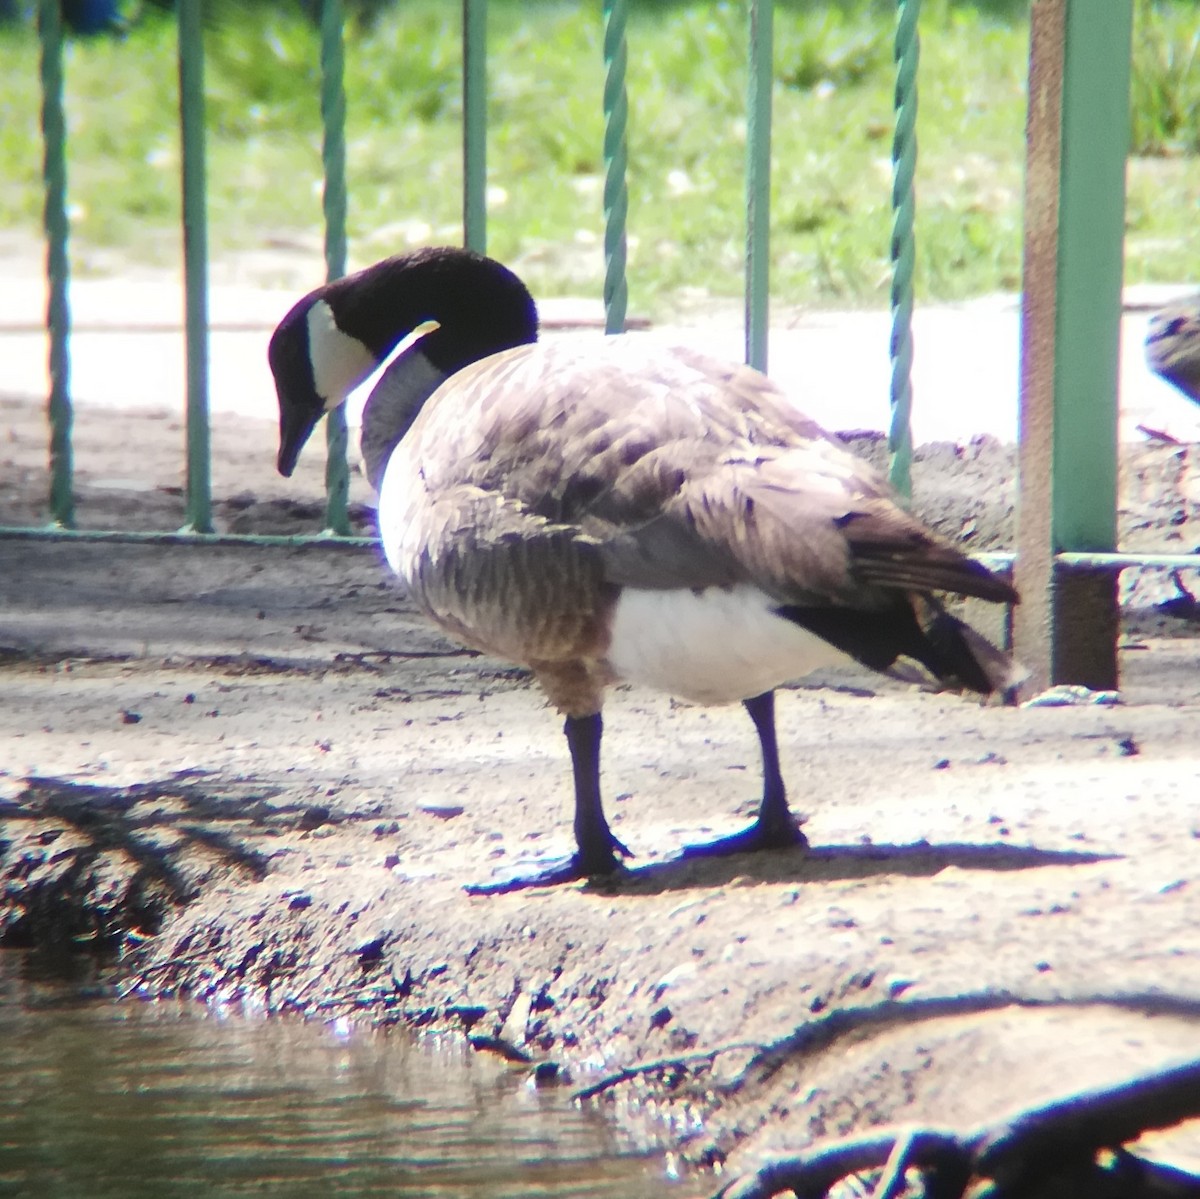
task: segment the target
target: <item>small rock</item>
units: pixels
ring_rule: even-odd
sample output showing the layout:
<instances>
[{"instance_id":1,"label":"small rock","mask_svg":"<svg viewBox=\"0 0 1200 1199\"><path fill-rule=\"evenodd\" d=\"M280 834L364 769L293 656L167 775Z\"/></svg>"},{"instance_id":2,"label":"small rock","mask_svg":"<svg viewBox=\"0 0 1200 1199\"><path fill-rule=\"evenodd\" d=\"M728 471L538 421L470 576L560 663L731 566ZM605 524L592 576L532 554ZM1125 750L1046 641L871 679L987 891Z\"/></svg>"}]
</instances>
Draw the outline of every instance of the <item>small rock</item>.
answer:
<instances>
[{"instance_id":1,"label":"small rock","mask_svg":"<svg viewBox=\"0 0 1200 1199\"><path fill-rule=\"evenodd\" d=\"M121 713L122 722L128 725L137 724L143 719L140 713L130 710L122 710Z\"/></svg>"},{"instance_id":2,"label":"small rock","mask_svg":"<svg viewBox=\"0 0 1200 1199\"><path fill-rule=\"evenodd\" d=\"M302 830L309 831L318 828L330 820L331 812L328 807L318 805L309 807L299 819L299 826Z\"/></svg>"},{"instance_id":3,"label":"small rock","mask_svg":"<svg viewBox=\"0 0 1200 1199\"><path fill-rule=\"evenodd\" d=\"M420 811L443 820L448 820L462 815L465 809L462 805L452 804L420 803L418 807Z\"/></svg>"},{"instance_id":4,"label":"small rock","mask_svg":"<svg viewBox=\"0 0 1200 1199\"><path fill-rule=\"evenodd\" d=\"M539 1012L556 1009L557 1005L549 989L549 983L544 983L540 989L532 997L530 1006L532 1012Z\"/></svg>"},{"instance_id":5,"label":"small rock","mask_svg":"<svg viewBox=\"0 0 1200 1199\"><path fill-rule=\"evenodd\" d=\"M509 1011L499 1031L500 1038L515 1044L522 1043L526 1040L533 998L525 991L519 991L515 996Z\"/></svg>"},{"instance_id":6,"label":"small rock","mask_svg":"<svg viewBox=\"0 0 1200 1199\"><path fill-rule=\"evenodd\" d=\"M509 1041L499 1037L486 1036L481 1034L470 1034L467 1039L470 1045L478 1051L495 1053L502 1057L506 1060L526 1064L532 1062L532 1056Z\"/></svg>"},{"instance_id":7,"label":"small rock","mask_svg":"<svg viewBox=\"0 0 1200 1199\"><path fill-rule=\"evenodd\" d=\"M485 1016L488 1010L485 1006L472 1004L454 1004L447 1007L447 1014L458 1018L465 1028L469 1030Z\"/></svg>"},{"instance_id":8,"label":"small rock","mask_svg":"<svg viewBox=\"0 0 1200 1199\"><path fill-rule=\"evenodd\" d=\"M1111 706L1123 703L1117 690L1093 690L1080 685L1064 685L1053 686L1021 704L1024 708L1039 707L1089 706Z\"/></svg>"},{"instance_id":9,"label":"small rock","mask_svg":"<svg viewBox=\"0 0 1200 1199\"><path fill-rule=\"evenodd\" d=\"M358 946L354 951L362 965L367 965L379 962L383 958L386 941L386 935L380 935Z\"/></svg>"},{"instance_id":10,"label":"small rock","mask_svg":"<svg viewBox=\"0 0 1200 1199\"><path fill-rule=\"evenodd\" d=\"M538 1085L547 1085L558 1082L570 1082L570 1076L564 1071L559 1063L551 1061L544 1061L536 1064L532 1074L533 1081Z\"/></svg>"}]
</instances>

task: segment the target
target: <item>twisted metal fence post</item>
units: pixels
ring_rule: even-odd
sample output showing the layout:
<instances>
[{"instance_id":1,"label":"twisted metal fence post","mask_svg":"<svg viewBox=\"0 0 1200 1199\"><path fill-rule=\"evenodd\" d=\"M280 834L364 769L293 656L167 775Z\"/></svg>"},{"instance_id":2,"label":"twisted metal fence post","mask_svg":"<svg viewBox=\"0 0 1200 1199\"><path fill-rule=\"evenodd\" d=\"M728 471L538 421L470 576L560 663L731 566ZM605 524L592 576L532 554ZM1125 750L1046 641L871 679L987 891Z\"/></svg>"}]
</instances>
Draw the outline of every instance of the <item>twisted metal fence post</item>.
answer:
<instances>
[{"instance_id":1,"label":"twisted metal fence post","mask_svg":"<svg viewBox=\"0 0 1200 1199\"><path fill-rule=\"evenodd\" d=\"M482 255L486 252L486 91L487 87L486 54L487 0L463 0L463 178L464 182L463 205L464 245Z\"/></svg>"},{"instance_id":2,"label":"twisted metal fence post","mask_svg":"<svg viewBox=\"0 0 1200 1199\"><path fill-rule=\"evenodd\" d=\"M749 7L749 68L747 136L747 201L745 307L745 361L763 372L767 370L768 340L771 136L773 61L773 0L751 0Z\"/></svg>"},{"instance_id":3,"label":"twisted metal fence post","mask_svg":"<svg viewBox=\"0 0 1200 1199\"><path fill-rule=\"evenodd\" d=\"M891 252L893 271L891 302L893 321L891 340L891 419L889 429L890 481L903 496L911 496L912 435L911 430L913 341L912 337L913 283L915 255L914 222L915 202L913 185L916 162L917 73L919 53L918 19L921 0L898 0L895 45L897 72L895 95L896 124L893 145L893 206L894 216Z\"/></svg>"},{"instance_id":4,"label":"twisted metal fence post","mask_svg":"<svg viewBox=\"0 0 1200 1199\"><path fill-rule=\"evenodd\" d=\"M347 208L343 23L344 17L342 0L323 0L320 17L321 112L323 132L322 157L324 181L323 202L326 272L328 282L345 274L347 258L346 216ZM329 411L326 420L326 499L325 532L344 537L351 532L348 517L349 472L347 461L348 434L344 404Z\"/></svg>"},{"instance_id":5,"label":"twisted metal fence post","mask_svg":"<svg viewBox=\"0 0 1200 1199\"><path fill-rule=\"evenodd\" d=\"M180 0L178 7L178 46L182 165L182 203L185 307L187 492L185 529L200 533L211 533L211 452L210 445L208 267L206 204L204 62L202 0Z\"/></svg>"},{"instance_id":6,"label":"twisted metal fence post","mask_svg":"<svg viewBox=\"0 0 1200 1199\"><path fill-rule=\"evenodd\" d=\"M49 498L52 523L59 528L70 528L74 522L72 423L73 409L70 393L70 332L68 243L69 229L66 202L66 134L63 102L62 21L60 0L41 0L38 7L39 67L42 98L41 121L43 135L44 227L47 245L48 302L46 317L49 340L49 363L50 387L48 396L50 489Z\"/></svg>"},{"instance_id":7,"label":"twisted metal fence post","mask_svg":"<svg viewBox=\"0 0 1200 1199\"><path fill-rule=\"evenodd\" d=\"M626 276L627 256L626 226L628 211L628 197L626 181L628 105L625 84L627 53L625 34L627 6L625 0L604 0L604 56L606 71L603 98L605 124L604 155L606 174L604 189L605 234L604 245L606 273L604 285L605 329L608 334L624 332L628 297Z\"/></svg>"}]
</instances>

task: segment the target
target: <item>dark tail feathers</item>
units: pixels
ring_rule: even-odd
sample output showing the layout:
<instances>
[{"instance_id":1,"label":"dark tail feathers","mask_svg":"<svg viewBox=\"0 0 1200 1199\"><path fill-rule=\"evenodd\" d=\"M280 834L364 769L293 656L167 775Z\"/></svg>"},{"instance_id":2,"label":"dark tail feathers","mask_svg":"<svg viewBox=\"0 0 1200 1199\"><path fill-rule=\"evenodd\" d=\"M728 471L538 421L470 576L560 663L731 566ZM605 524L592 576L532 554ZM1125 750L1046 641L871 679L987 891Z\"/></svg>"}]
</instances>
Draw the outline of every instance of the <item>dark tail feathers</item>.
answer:
<instances>
[{"instance_id":1,"label":"dark tail feathers","mask_svg":"<svg viewBox=\"0 0 1200 1199\"><path fill-rule=\"evenodd\" d=\"M1027 674L1006 652L998 649L964 622L946 612L937 601L927 596L898 595L891 606L878 610L826 607L781 606L779 614L816 634L867 667L906 681L970 690L984 694L1006 690L1020 683Z\"/></svg>"}]
</instances>

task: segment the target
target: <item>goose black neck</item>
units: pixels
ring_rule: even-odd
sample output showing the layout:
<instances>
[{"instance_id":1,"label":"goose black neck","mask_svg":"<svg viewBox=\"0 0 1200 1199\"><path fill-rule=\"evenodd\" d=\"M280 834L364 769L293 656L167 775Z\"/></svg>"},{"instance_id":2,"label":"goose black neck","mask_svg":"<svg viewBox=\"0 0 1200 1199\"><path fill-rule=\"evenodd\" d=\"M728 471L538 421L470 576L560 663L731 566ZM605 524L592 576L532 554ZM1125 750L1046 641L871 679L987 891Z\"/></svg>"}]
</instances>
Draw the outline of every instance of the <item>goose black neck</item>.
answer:
<instances>
[{"instance_id":1,"label":"goose black neck","mask_svg":"<svg viewBox=\"0 0 1200 1199\"><path fill-rule=\"evenodd\" d=\"M528 290L515 274L496 261L462 248L436 247L393 257L327 285L323 292L339 328L363 342L381 362L399 342L423 322L436 321L440 327L422 339L422 351L433 365L448 375L482 357L537 340L538 322L536 307Z\"/></svg>"}]
</instances>

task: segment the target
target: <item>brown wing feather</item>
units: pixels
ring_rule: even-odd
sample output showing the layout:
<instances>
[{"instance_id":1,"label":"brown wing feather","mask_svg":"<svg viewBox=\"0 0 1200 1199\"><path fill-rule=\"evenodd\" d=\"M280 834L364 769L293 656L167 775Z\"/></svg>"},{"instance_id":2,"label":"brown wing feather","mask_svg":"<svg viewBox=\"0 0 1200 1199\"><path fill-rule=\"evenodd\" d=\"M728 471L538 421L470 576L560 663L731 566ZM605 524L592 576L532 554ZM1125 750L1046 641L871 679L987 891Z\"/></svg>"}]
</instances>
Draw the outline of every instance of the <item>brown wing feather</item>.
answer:
<instances>
[{"instance_id":1,"label":"brown wing feather","mask_svg":"<svg viewBox=\"0 0 1200 1199\"><path fill-rule=\"evenodd\" d=\"M470 366L451 381L452 404L434 399L414 425L429 494L465 486L503 499L505 519L490 532L476 526L472 536L510 545L522 535L513 527L527 521L529 531L574 529L578 553L600 563L605 582L649 588L702 587L752 581L787 604L821 602L871 608L886 604L889 590L947 590L994 600L1013 600L1013 588L928 531L895 503L886 480L790 405L769 380L748 368L722 365L698 353L632 337L585 345L552 343L520 348Z\"/></svg>"}]
</instances>

